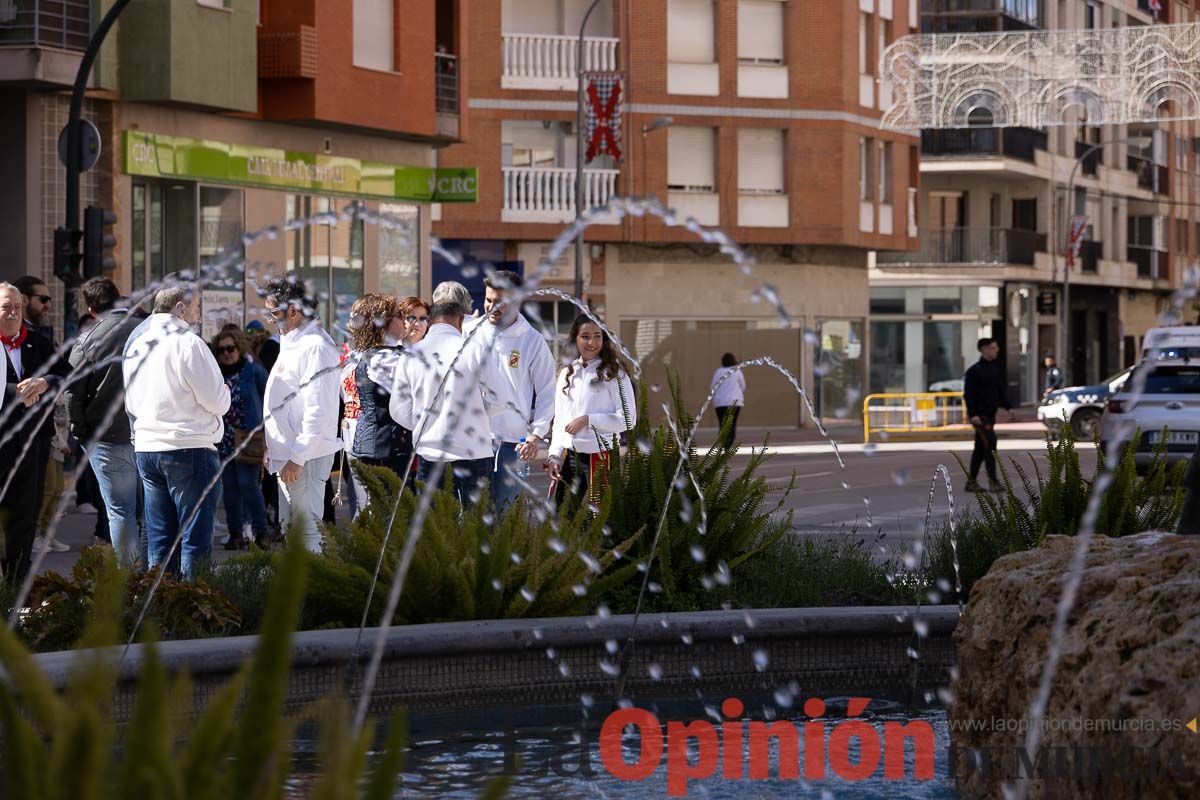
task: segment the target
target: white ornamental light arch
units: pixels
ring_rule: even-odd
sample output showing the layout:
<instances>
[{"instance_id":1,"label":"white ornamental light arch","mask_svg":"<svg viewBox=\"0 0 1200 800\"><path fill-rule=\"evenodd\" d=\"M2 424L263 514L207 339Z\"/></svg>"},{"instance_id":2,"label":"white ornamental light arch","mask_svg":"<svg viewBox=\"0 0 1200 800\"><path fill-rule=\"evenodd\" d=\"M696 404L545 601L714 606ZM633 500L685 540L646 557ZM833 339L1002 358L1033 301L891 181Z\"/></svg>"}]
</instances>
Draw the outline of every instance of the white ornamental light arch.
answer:
<instances>
[{"instance_id":1,"label":"white ornamental light arch","mask_svg":"<svg viewBox=\"0 0 1200 800\"><path fill-rule=\"evenodd\" d=\"M1119 124L1200 118L1200 23L1094 30L1048 30L995 33L923 34L904 37L887 48L881 56L880 76L893 87L893 105L884 113L883 126L902 129L968 127L990 117L992 127L1050 127L1085 119L1089 125Z\"/></svg>"}]
</instances>

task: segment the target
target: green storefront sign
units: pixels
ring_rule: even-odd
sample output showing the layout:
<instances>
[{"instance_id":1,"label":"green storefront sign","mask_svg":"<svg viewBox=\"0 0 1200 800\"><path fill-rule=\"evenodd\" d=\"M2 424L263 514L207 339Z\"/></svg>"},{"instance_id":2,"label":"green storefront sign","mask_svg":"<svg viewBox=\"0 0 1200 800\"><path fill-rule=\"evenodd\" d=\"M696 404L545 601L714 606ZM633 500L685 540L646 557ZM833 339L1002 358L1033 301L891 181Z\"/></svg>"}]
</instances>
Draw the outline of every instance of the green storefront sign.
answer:
<instances>
[{"instance_id":1,"label":"green storefront sign","mask_svg":"<svg viewBox=\"0 0 1200 800\"><path fill-rule=\"evenodd\" d=\"M308 193L333 194L385 200L401 200L426 203L476 202L478 195L477 168L431 168L363 161L357 159L133 131L124 131L124 165L126 173L132 175L205 181L265 188L297 190Z\"/></svg>"}]
</instances>

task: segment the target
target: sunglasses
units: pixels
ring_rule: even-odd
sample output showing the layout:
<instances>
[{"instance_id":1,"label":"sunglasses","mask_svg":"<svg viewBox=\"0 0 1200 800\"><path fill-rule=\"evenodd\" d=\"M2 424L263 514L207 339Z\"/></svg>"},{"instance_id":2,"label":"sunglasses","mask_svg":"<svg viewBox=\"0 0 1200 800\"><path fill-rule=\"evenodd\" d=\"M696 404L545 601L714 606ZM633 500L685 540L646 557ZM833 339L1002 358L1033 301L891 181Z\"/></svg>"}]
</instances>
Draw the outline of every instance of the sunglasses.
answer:
<instances>
[{"instance_id":1,"label":"sunglasses","mask_svg":"<svg viewBox=\"0 0 1200 800\"><path fill-rule=\"evenodd\" d=\"M428 324L429 320L429 316L424 316L420 317L413 315L408 315L404 318L407 323L412 324Z\"/></svg>"},{"instance_id":2,"label":"sunglasses","mask_svg":"<svg viewBox=\"0 0 1200 800\"><path fill-rule=\"evenodd\" d=\"M227 346L221 346L217 348L217 352L221 354L230 354L238 352L239 348L235 345L229 345Z\"/></svg>"},{"instance_id":3,"label":"sunglasses","mask_svg":"<svg viewBox=\"0 0 1200 800\"><path fill-rule=\"evenodd\" d=\"M46 304L50 303L52 300L52 296L48 295L41 295L31 294L26 296L32 299L38 299L41 303Z\"/></svg>"},{"instance_id":4,"label":"sunglasses","mask_svg":"<svg viewBox=\"0 0 1200 800\"><path fill-rule=\"evenodd\" d=\"M276 319L281 319L287 315L287 307L276 307L266 309L271 316Z\"/></svg>"}]
</instances>

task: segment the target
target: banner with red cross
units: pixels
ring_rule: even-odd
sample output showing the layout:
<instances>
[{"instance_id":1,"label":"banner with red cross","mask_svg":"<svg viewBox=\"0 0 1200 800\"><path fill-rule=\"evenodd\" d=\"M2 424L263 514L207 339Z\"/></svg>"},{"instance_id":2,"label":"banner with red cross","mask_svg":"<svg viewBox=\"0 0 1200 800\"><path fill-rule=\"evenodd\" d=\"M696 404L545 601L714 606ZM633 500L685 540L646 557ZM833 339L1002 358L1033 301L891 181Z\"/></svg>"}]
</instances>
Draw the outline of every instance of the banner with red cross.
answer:
<instances>
[{"instance_id":1,"label":"banner with red cross","mask_svg":"<svg viewBox=\"0 0 1200 800\"><path fill-rule=\"evenodd\" d=\"M587 140L586 161L590 162L600 155L607 154L620 163L623 159L621 143L621 123L623 112L623 81L621 73L589 73L586 86L587 109L586 126Z\"/></svg>"}]
</instances>

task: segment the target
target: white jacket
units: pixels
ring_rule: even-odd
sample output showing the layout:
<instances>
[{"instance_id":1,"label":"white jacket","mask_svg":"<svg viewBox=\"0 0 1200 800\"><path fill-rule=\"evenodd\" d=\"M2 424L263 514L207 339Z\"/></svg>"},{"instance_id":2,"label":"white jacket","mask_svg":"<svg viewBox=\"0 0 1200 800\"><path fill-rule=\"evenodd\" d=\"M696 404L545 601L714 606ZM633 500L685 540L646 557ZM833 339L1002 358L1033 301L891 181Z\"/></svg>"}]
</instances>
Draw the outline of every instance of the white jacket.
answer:
<instances>
[{"instance_id":1,"label":"white jacket","mask_svg":"<svg viewBox=\"0 0 1200 800\"><path fill-rule=\"evenodd\" d=\"M308 461L335 453L342 449L338 428L340 377L340 352L318 320L313 320L281 336L279 355L267 381L264 413L269 472L277 473L290 461L302 466Z\"/></svg>"},{"instance_id":2,"label":"white jacket","mask_svg":"<svg viewBox=\"0 0 1200 800\"><path fill-rule=\"evenodd\" d=\"M436 462L485 459L493 456L492 431L484 398L485 387L495 384L489 351L493 330L479 329L468 343L462 334L450 324L438 323L430 327L424 339L403 353L396 366L389 408L392 420L413 431L415 453L423 459ZM444 377L445 383L440 395L438 391Z\"/></svg>"},{"instance_id":3,"label":"white jacket","mask_svg":"<svg viewBox=\"0 0 1200 800\"><path fill-rule=\"evenodd\" d=\"M717 408L738 406L744 406L744 394L746 386L743 372L732 367L720 367L715 372L710 385L710 391L719 384L726 373L733 372L717 389L713 397L713 406Z\"/></svg>"},{"instance_id":4,"label":"white jacket","mask_svg":"<svg viewBox=\"0 0 1200 800\"><path fill-rule=\"evenodd\" d=\"M489 400L497 405L490 409L493 436L496 442L516 443L532 435L545 440L549 435L554 413L555 360L543 336L521 315L505 329L494 326L483 317L475 318L463 327L465 336L473 326L484 324L494 328L496 338L491 349L496 381L488 387L495 393L489 395ZM476 337L483 335L486 329L479 332Z\"/></svg>"},{"instance_id":5,"label":"white jacket","mask_svg":"<svg viewBox=\"0 0 1200 800\"><path fill-rule=\"evenodd\" d=\"M573 361L570 387L564 395L564 388L567 384L567 368L561 369L554 391L555 413L552 438L549 450L550 457L561 457L564 451L571 450L581 453L597 453L611 448L612 439L637 424L637 399L631 381L622 369L615 380L597 381L598 359L584 365L581 359ZM573 437L564 430L571 421L585 414L589 419L589 426ZM623 392L625 400L623 408L621 397Z\"/></svg>"},{"instance_id":6,"label":"white jacket","mask_svg":"<svg viewBox=\"0 0 1200 800\"><path fill-rule=\"evenodd\" d=\"M207 344L182 320L169 313L156 313L147 318L131 335L125 345L122 368L125 387L125 406L129 416L136 452L159 452L198 448L214 449L224 434L223 416L230 407L231 397L219 367Z\"/></svg>"}]
</instances>

